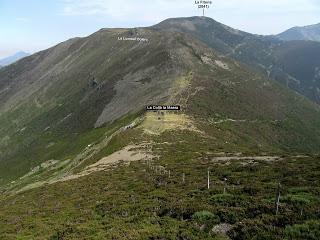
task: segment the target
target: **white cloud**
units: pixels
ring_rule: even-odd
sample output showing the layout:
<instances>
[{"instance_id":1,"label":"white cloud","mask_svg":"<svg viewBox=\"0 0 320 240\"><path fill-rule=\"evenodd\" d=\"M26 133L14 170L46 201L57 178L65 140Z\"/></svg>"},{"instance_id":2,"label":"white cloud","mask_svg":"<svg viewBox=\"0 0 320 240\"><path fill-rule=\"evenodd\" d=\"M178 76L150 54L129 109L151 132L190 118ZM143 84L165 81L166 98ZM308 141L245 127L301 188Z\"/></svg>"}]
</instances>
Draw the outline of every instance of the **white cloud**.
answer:
<instances>
[{"instance_id":1,"label":"white cloud","mask_svg":"<svg viewBox=\"0 0 320 240\"><path fill-rule=\"evenodd\" d=\"M108 13L109 9L108 1L102 0L64 0L63 13L65 15L89 15L104 14Z\"/></svg>"},{"instance_id":2,"label":"white cloud","mask_svg":"<svg viewBox=\"0 0 320 240\"><path fill-rule=\"evenodd\" d=\"M247 31L258 33L275 33L285 29L294 25L303 25L310 24L319 19L320 1L316 0L214 0L212 8L207 13L208 16L216 19L232 26L240 28ZM87 16L85 17L99 16L117 24L122 23L137 24L148 25L153 24L170 17L177 17L197 15L201 15L201 11L197 10L193 0L123 0L119 1L105 0L62 0L63 3L62 14L69 16Z\"/></svg>"},{"instance_id":3,"label":"white cloud","mask_svg":"<svg viewBox=\"0 0 320 240\"><path fill-rule=\"evenodd\" d=\"M175 13L180 13L185 10L191 12L192 12L193 8L193 3L191 0L191 4L186 4L184 0L167 0L139 1L133 1L125 0L121 1L99 0L63 0L64 4L62 14L71 16L80 15L86 16L95 15L103 15L117 19L122 18L133 19L131 18L135 17L139 19L152 20L161 18L162 16L166 16Z\"/></svg>"},{"instance_id":4,"label":"white cloud","mask_svg":"<svg viewBox=\"0 0 320 240\"><path fill-rule=\"evenodd\" d=\"M108 0L62 0L64 4L63 10L63 14L68 15L86 15L105 14L113 16L116 16L128 14L145 14L145 11L149 10L153 10L153 15L157 15L158 13L171 12L181 13L181 11L186 10L189 12L195 12L194 0L185 1L187 0L135 0L137 1L129 0L116 1ZM224 11L232 10L252 12L277 12L281 11L290 12L312 11L319 10L320 2L313 0L235 0L213 0L213 8L219 11L226 10Z\"/></svg>"},{"instance_id":5,"label":"white cloud","mask_svg":"<svg viewBox=\"0 0 320 240\"><path fill-rule=\"evenodd\" d=\"M220 10L230 10L230 9L242 11L253 12L268 12L273 13L281 11L282 12L291 12L308 11L312 11L317 5L319 8L319 3L315 4L315 1L309 0L258 0L260 1L254 0L227 0L229 1L221 0L216 0L215 3L217 9Z\"/></svg>"},{"instance_id":6,"label":"white cloud","mask_svg":"<svg viewBox=\"0 0 320 240\"><path fill-rule=\"evenodd\" d=\"M30 21L30 19L22 17L19 17L15 19L16 21L26 23Z\"/></svg>"}]
</instances>

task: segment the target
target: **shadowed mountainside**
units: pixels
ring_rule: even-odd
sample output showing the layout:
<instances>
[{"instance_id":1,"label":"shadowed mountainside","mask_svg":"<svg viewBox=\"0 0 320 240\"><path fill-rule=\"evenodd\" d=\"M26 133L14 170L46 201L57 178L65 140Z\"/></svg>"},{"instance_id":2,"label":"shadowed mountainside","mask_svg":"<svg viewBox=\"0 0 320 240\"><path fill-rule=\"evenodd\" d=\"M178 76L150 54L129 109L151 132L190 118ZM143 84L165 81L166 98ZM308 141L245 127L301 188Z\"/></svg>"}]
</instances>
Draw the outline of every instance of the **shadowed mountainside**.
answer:
<instances>
[{"instance_id":1,"label":"shadowed mountainside","mask_svg":"<svg viewBox=\"0 0 320 240\"><path fill-rule=\"evenodd\" d=\"M285 41L303 40L306 41L320 41L320 23L318 24L300 27L294 27L283 32L275 36L278 38Z\"/></svg>"},{"instance_id":2,"label":"shadowed mountainside","mask_svg":"<svg viewBox=\"0 0 320 240\"><path fill-rule=\"evenodd\" d=\"M273 79L309 98L316 103L320 103L320 80L319 76L320 62L320 43L307 41L293 42L285 42L269 36L262 36L246 33L229 27L209 18L203 17L193 17L189 18L184 18L168 19L153 27L156 29L163 29L182 32L189 34L205 43L209 46L222 53L259 70Z\"/></svg>"}]
</instances>

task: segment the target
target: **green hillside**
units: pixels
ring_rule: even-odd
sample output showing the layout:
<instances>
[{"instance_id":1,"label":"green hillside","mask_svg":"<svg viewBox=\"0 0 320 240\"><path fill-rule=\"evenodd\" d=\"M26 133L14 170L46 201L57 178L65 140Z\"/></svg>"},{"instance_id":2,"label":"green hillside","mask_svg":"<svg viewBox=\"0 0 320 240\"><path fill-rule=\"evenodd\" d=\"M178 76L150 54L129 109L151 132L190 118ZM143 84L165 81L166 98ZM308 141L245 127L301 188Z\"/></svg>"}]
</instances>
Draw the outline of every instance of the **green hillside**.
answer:
<instances>
[{"instance_id":1,"label":"green hillside","mask_svg":"<svg viewBox=\"0 0 320 240\"><path fill-rule=\"evenodd\" d=\"M271 36L261 36L251 34L234 29L220 23L210 18L202 17L192 17L188 18L179 18L166 20L154 26L155 29L168 29L189 34L205 43L209 46L218 51L250 66L260 71L269 77L307 97L318 104L320 103L320 91L319 66L320 58L319 60L320 43L316 42L306 41L289 42L280 40Z\"/></svg>"},{"instance_id":2,"label":"green hillside","mask_svg":"<svg viewBox=\"0 0 320 240\"><path fill-rule=\"evenodd\" d=\"M319 235L319 188L320 107L303 96L207 45L193 36L164 27L159 27L128 29L102 29L88 37L73 39L31 56L0 70L0 238L9 239L255 239L302 239ZM181 105L181 111L167 112L146 112L145 107L152 104ZM280 182L282 186L279 211L276 215L274 204L276 189ZM230 39L228 46L236 43L238 39ZM303 233L305 228L313 229L308 233ZM210 177L208 190L208 169Z\"/></svg>"},{"instance_id":3,"label":"green hillside","mask_svg":"<svg viewBox=\"0 0 320 240\"><path fill-rule=\"evenodd\" d=\"M189 126L189 130L183 130L182 125L180 131L166 131L161 134L147 134L146 129L153 130L145 121L142 125L117 135L103 150L92 159L87 160L88 165L115 151L115 155L123 154L123 147L134 144L138 149L131 152L142 151L152 155L144 160L128 164L120 162L88 175L81 175L82 168L75 170L73 177L61 179L62 182L46 183L42 186L14 194L5 194L1 196L0 217L1 236L6 239L133 239L251 239L255 237L271 239L303 239L307 236L314 240L318 236L319 216L317 209L319 205L319 157L276 154L262 155L262 152L224 153L214 145L218 139L211 139ZM274 200L278 181L282 183L279 215L275 214ZM44 168L32 178L39 180L48 174L49 169ZM210 189L207 188L207 172L209 168L210 174ZM147 116L147 121L152 121L151 116ZM176 122L176 129L180 122Z\"/></svg>"}]
</instances>

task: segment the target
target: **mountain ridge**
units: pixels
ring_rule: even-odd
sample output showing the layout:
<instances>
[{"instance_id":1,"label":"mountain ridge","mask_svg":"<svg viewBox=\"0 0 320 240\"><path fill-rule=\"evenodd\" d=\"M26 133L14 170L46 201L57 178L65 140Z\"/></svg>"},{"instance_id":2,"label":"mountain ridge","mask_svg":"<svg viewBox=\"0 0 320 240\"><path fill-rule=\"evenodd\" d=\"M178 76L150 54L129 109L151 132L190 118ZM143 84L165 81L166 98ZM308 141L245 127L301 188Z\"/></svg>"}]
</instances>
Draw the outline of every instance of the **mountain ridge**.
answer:
<instances>
[{"instance_id":1,"label":"mountain ridge","mask_svg":"<svg viewBox=\"0 0 320 240\"><path fill-rule=\"evenodd\" d=\"M319 24L315 24L306 26L297 26L289 29L277 35L274 36L277 38L286 41L302 40L311 41L315 41L319 42L320 40L320 23L317 23Z\"/></svg>"},{"instance_id":2,"label":"mountain ridge","mask_svg":"<svg viewBox=\"0 0 320 240\"><path fill-rule=\"evenodd\" d=\"M25 57L30 56L30 54L22 51L20 51L18 52L13 55L6 57L2 59L0 59L0 66L2 66L3 67L14 63Z\"/></svg>"},{"instance_id":3,"label":"mountain ridge","mask_svg":"<svg viewBox=\"0 0 320 240\"><path fill-rule=\"evenodd\" d=\"M307 97L316 103L320 103L320 81L318 71L320 59L319 55L320 47L320 43L315 42L303 41L298 42L292 41L286 42L275 38L271 36L267 36L255 35L240 31L226 26L210 18L202 17L193 17L189 18L179 18L166 20L154 26L155 30L163 28L186 33L204 42L209 46L222 53L248 65L249 66L259 70L269 77L294 90ZM301 61L296 62L294 59L304 59L304 64L301 69Z\"/></svg>"}]
</instances>

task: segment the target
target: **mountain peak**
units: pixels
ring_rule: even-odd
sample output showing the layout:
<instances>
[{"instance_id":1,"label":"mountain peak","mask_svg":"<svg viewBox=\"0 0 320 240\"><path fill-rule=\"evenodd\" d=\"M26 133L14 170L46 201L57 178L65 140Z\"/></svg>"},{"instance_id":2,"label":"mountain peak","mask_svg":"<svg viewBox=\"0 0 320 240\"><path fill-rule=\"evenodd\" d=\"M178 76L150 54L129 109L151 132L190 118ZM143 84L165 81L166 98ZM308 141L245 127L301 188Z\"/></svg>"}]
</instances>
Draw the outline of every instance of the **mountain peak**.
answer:
<instances>
[{"instance_id":1,"label":"mountain peak","mask_svg":"<svg viewBox=\"0 0 320 240\"><path fill-rule=\"evenodd\" d=\"M30 55L30 54L23 51L19 51L14 54L8 57L1 59L0 60L0 66L6 66L11 64L21 59Z\"/></svg>"},{"instance_id":2,"label":"mountain peak","mask_svg":"<svg viewBox=\"0 0 320 240\"><path fill-rule=\"evenodd\" d=\"M31 54L23 51L19 51L14 54L15 55L29 55Z\"/></svg>"},{"instance_id":3,"label":"mountain peak","mask_svg":"<svg viewBox=\"0 0 320 240\"><path fill-rule=\"evenodd\" d=\"M284 32L277 35L277 39L278 38L285 41L301 40L312 41L320 41L320 23L317 24L305 26L298 26L291 28Z\"/></svg>"},{"instance_id":4,"label":"mountain peak","mask_svg":"<svg viewBox=\"0 0 320 240\"><path fill-rule=\"evenodd\" d=\"M249 34L240 30L232 28L209 17L199 16L193 16L193 17L171 18L165 20L154 26L153 25L154 28L177 30L179 31L192 33L201 32L205 34L206 31L213 32L217 34L223 33L227 32L233 35L237 35L248 36Z\"/></svg>"},{"instance_id":5,"label":"mountain peak","mask_svg":"<svg viewBox=\"0 0 320 240\"><path fill-rule=\"evenodd\" d=\"M165 24L182 24L185 22L189 22L201 24L206 23L211 23L222 24L218 22L211 18L203 16L191 16L193 17L188 17L170 18L165 20L154 26L161 26Z\"/></svg>"}]
</instances>

